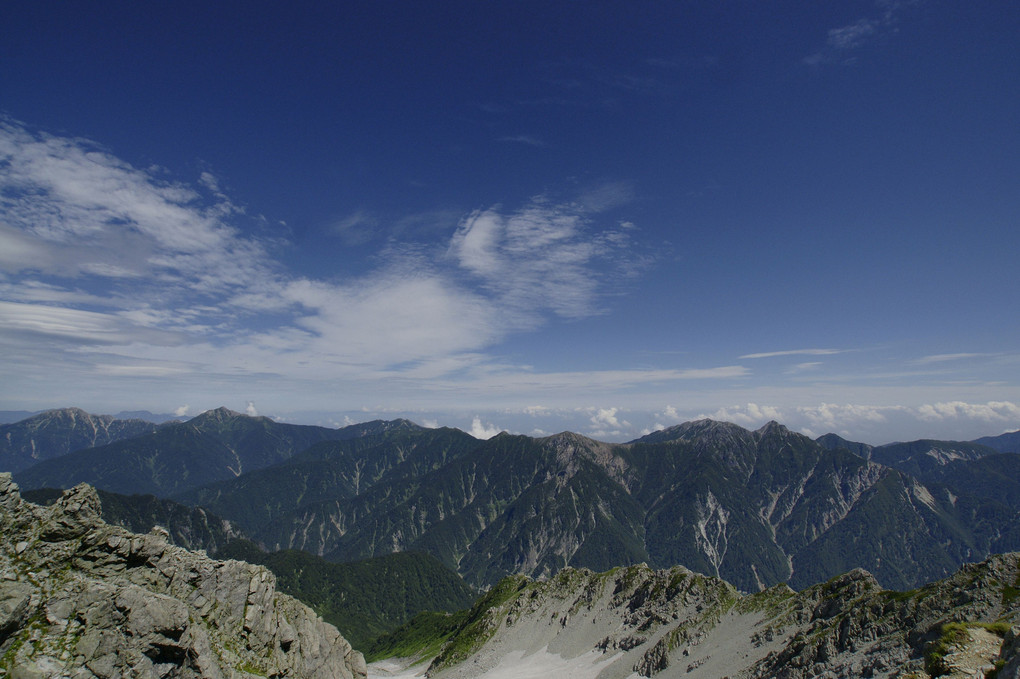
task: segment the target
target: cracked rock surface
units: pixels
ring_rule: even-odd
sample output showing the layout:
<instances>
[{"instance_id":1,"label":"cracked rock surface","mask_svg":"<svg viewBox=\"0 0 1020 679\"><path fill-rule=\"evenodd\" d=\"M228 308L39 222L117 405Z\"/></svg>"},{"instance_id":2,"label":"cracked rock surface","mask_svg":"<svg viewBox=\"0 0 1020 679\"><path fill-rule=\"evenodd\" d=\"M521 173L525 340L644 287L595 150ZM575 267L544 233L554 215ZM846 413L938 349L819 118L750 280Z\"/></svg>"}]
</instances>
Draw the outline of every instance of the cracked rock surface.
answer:
<instances>
[{"instance_id":1,"label":"cracked rock surface","mask_svg":"<svg viewBox=\"0 0 1020 679\"><path fill-rule=\"evenodd\" d=\"M332 625L323 622L311 609L276 590L274 577L266 568L236 561L217 561L170 544L166 533L157 528L142 536L102 522L96 490L83 484L67 491L52 507L42 507L23 501L9 474L0 474L0 675L18 679L68 677L72 679L155 678L211 678L276 677L350 679L366 676L365 662Z\"/></svg>"}]
</instances>

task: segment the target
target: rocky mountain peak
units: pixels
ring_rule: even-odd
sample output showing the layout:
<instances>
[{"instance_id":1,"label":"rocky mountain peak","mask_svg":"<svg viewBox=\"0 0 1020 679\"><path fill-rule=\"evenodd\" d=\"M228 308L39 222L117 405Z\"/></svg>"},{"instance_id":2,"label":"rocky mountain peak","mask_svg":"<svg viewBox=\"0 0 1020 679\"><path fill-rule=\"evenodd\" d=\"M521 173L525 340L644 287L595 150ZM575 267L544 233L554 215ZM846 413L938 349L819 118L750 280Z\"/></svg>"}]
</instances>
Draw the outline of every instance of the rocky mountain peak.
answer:
<instances>
[{"instance_id":1,"label":"rocky mountain peak","mask_svg":"<svg viewBox=\"0 0 1020 679\"><path fill-rule=\"evenodd\" d=\"M224 407L219 407L202 413L191 420L192 423L217 422L224 422L242 416L242 414Z\"/></svg>"},{"instance_id":2,"label":"rocky mountain peak","mask_svg":"<svg viewBox=\"0 0 1020 679\"><path fill-rule=\"evenodd\" d=\"M760 438L763 438L767 436L779 436L784 437L789 435L792 433L787 427L774 420L772 420L753 432Z\"/></svg>"},{"instance_id":3,"label":"rocky mountain peak","mask_svg":"<svg viewBox=\"0 0 1020 679\"><path fill-rule=\"evenodd\" d=\"M699 441L715 443L723 443L749 439L750 432L736 424L704 418L686 422L649 434L634 441L631 443L657 443L669 441Z\"/></svg>"},{"instance_id":4,"label":"rocky mountain peak","mask_svg":"<svg viewBox=\"0 0 1020 679\"><path fill-rule=\"evenodd\" d=\"M837 449L845 449L857 455L866 459L870 459L873 446L863 443L850 441L834 433L828 433L815 439L817 443L830 450Z\"/></svg>"},{"instance_id":5,"label":"rocky mountain peak","mask_svg":"<svg viewBox=\"0 0 1020 679\"><path fill-rule=\"evenodd\" d=\"M576 469L578 461L582 459L592 462L608 472L613 479L620 479L627 466L620 457L614 454L614 446L573 432L566 431L539 440L540 443L556 452L558 462L572 472Z\"/></svg>"}]
</instances>

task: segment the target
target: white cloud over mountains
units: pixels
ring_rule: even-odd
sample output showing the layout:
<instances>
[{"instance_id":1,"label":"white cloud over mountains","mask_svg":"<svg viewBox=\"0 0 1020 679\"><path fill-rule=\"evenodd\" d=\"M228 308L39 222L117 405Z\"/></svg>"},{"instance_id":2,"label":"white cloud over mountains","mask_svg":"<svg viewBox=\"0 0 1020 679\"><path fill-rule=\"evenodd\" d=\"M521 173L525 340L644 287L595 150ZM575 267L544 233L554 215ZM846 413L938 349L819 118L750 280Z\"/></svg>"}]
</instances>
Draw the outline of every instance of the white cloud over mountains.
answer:
<instances>
[{"instance_id":1,"label":"white cloud over mountains","mask_svg":"<svg viewBox=\"0 0 1020 679\"><path fill-rule=\"evenodd\" d=\"M210 384L220 377L232 384L249 374L321 382L336 379L410 381L514 369L484 354L511 333L535 329L552 317L576 319L602 312L607 277L625 274L632 224L594 230L597 208L618 205L628 190L613 184L576 203L555 203L538 197L514 212L495 207L471 214L448 227L446 242L409 244L380 252L376 269L365 276L320 281L287 270L271 253L273 243L251 235L261 223L223 193L215 176L205 171L193 186L165 180L161 171L137 169L91 141L34 132L12 120L0 122L0 335L12 373L9 386L20 376L26 387L38 364L63 373L69 387L103 376L165 377L187 373ZM375 218L359 214L345 229L368 229Z\"/></svg>"},{"instance_id":2,"label":"white cloud over mountains","mask_svg":"<svg viewBox=\"0 0 1020 679\"><path fill-rule=\"evenodd\" d=\"M639 261L633 223L608 219L606 211L628 204L634 189L625 183L605 184L566 202L539 197L514 210L495 206L455 218L446 211L394 220L385 238L365 234L386 218L358 211L336 229L341 241L354 233L359 244L389 242L373 259L374 270L347 278L316 279L288 269L272 254L276 242L257 236L266 224L225 195L215 176L206 171L192 186L166 180L164 171L137 169L90 141L37 133L15 122L0 120L0 352L4 375L0 398L13 408L54 408L74 400L92 408L149 408L186 413L222 405L280 416L326 407L362 419L396 415L448 425L458 416L477 437L499 433L494 421L512 431L534 432L534 417L542 417L541 430L571 429L616 440L635 438L650 428L706 415L752 427L772 418L815 435L829 431L881 443L897 425L951 432L967 425L977 436L1020 424L1012 387L981 384L947 386L953 366L973 363L1016 362L1015 354L935 354L903 361L899 367L921 364L939 367L939 387L904 385L888 374L832 365L860 350L811 347L716 357L707 365L629 365L625 356L597 366L536 370L502 344L513 335L605 313L616 284L632 275ZM744 360L791 380L763 386ZM869 376L866 387L837 379L838 372ZM852 402L884 405L832 405L833 391ZM437 219L448 225L438 240Z\"/></svg>"},{"instance_id":3,"label":"white cloud over mountains","mask_svg":"<svg viewBox=\"0 0 1020 679\"><path fill-rule=\"evenodd\" d=\"M708 418L732 422L748 428L756 428L769 421L774 420L812 437L832 432L851 439L876 444L892 442L893 432L911 432L906 438L961 438L967 440L984 435L994 435L1020 428L1020 406L1010 401L995 401L984 403L969 403L958 401L930 403L915 406L820 403L812 406L772 406L754 403L724 407L711 412L702 412L690 419ZM665 419L671 424L686 419L673 408L672 417Z\"/></svg>"}]
</instances>

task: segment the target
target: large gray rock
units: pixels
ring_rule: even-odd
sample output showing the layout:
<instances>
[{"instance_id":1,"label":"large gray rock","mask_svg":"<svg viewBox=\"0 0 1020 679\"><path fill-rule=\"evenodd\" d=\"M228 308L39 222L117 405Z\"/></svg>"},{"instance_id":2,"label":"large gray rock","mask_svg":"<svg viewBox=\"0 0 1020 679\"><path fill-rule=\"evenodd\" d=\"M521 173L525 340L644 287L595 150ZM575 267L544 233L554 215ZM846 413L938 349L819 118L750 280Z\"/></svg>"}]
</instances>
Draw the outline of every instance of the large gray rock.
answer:
<instances>
[{"instance_id":1,"label":"large gray rock","mask_svg":"<svg viewBox=\"0 0 1020 679\"><path fill-rule=\"evenodd\" d=\"M364 660L331 625L325 623L310 609L276 590L275 578L266 568L236 561L217 561L172 545L160 528L142 536L105 523L99 518L100 502L93 488L83 485L73 488L51 507L40 507L24 501L8 474L0 474L0 674L15 678L70 677L74 679L103 679L119 677L231 679L256 676L283 676L299 678L348 679L367 676Z\"/></svg>"}]
</instances>

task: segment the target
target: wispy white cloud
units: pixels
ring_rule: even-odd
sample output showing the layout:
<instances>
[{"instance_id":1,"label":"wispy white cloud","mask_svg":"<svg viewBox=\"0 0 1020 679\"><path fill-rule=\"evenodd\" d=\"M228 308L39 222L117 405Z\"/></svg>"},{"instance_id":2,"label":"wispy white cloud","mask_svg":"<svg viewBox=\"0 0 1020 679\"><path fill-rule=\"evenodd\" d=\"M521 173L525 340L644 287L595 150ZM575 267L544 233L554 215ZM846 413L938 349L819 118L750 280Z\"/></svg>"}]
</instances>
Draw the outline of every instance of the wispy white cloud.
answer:
<instances>
[{"instance_id":1,"label":"wispy white cloud","mask_svg":"<svg viewBox=\"0 0 1020 679\"><path fill-rule=\"evenodd\" d=\"M497 141L505 142L516 143L534 147L545 147L546 143L539 138L532 135L524 134L519 134L517 135L500 137Z\"/></svg>"},{"instance_id":2,"label":"wispy white cloud","mask_svg":"<svg viewBox=\"0 0 1020 679\"><path fill-rule=\"evenodd\" d=\"M556 204L537 197L528 206L508 214L498 207L475 211L462 221L448 251L464 270L473 274L507 311L515 312L519 324L526 325L535 321L537 312L548 311L565 318L579 318L600 313L601 285L607 269L620 268L619 261L626 260L631 225L614 227L596 232L590 230L593 211L578 203Z\"/></svg>"},{"instance_id":3,"label":"wispy white cloud","mask_svg":"<svg viewBox=\"0 0 1020 679\"><path fill-rule=\"evenodd\" d=\"M928 355L916 360L915 363L921 364L942 363L976 358L993 357L997 354L979 353L955 353L949 354Z\"/></svg>"},{"instance_id":4,"label":"wispy white cloud","mask_svg":"<svg viewBox=\"0 0 1020 679\"><path fill-rule=\"evenodd\" d=\"M365 209L360 209L354 212L339 218L328 227L330 232L338 236L348 245L362 245L371 241L378 224L377 217Z\"/></svg>"},{"instance_id":5,"label":"wispy white cloud","mask_svg":"<svg viewBox=\"0 0 1020 679\"><path fill-rule=\"evenodd\" d=\"M478 376L477 387L483 390L498 389L502 391L522 395L530 394L539 398L543 394L563 393L568 394L589 393L593 391L610 391L668 386L678 383L702 380L708 381L729 380L746 376L750 373L743 366L722 366L714 368L678 370L674 369L644 370L602 370L563 372L528 372L517 370L510 372L497 371L485 376Z\"/></svg>"},{"instance_id":6,"label":"wispy white cloud","mask_svg":"<svg viewBox=\"0 0 1020 679\"><path fill-rule=\"evenodd\" d=\"M127 322L115 315L48 305L6 302L0 301L0 318L6 333L23 333L28 335L53 339L101 344L128 344L134 342L149 342L165 345L181 344L185 339L176 333L153 331Z\"/></svg>"},{"instance_id":7,"label":"wispy white cloud","mask_svg":"<svg viewBox=\"0 0 1020 679\"><path fill-rule=\"evenodd\" d=\"M9 360L27 366L33 361L88 378L155 378L181 375L233 384L244 375L272 375L277 379L327 381L341 379L457 383L458 374L480 379L522 371L484 353L511 333L536 328L553 316L575 319L602 312L608 277L623 275L635 227L629 222L596 229L598 212L624 203L631 190L623 184L606 184L584 193L576 202L555 203L538 197L516 212L495 207L460 218L448 210L389 218L361 210L337 220L332 229L348 240L387 240L370 274L327 280L307 278L288 271L272 254L271 243L250 234L262 223L228 198L214 174L204 171L191 186L165 180L166 171L137 169L91 141L38 133L5 119L0 124L0 336ZM430 242L445 228L446 244L436 247L410 237L425 234Z\"/></svg>"},{"instance_id":8,"label":"wispy white cloud","mask_svg":"<svg viewBox=\"0 0 1020 679\"><path fill-rule=\"evenodd\" d=\"M917 0L912 0L907 2L879 0L875 5L875 12L850 23L828 30L824 46L804 59L804 63L814 67L828 63L852 63L856 58L856 52L873 42L893 35L899 30L899 26L904 9L909 6L919 4Z\"/></svg>"},{"instance_id":9,"label":"wispy white cloud","mask_svg":"<svg viewBox=\"0 0 1020 679\"><path fill-rule=\"evenodd\" d=\"M851 24L829 30L828 34L827 45L835 50L848 50L858 47L875 36L879 29L880 22L871 19L863 18Z\"/></svg>"},{"instance_id":10,"label":"wispy white cloud","mask_svg":"<svg viewBox=\"0 0 1020 679\"><path fill-rule=\"evenodd\" d=\"M754 359L800 355L832 355L846 352L846 350L813 348L815 349L806 349L788 350L746 354L739 357L741 359Z\"/></svg>"},{"instance_id":11,"label":"wispy white cloud","mask_svg":"<svg viewBox=\"0 0 1020 679\"><path fill-rule=\"evenodd\" d=\"M784 372L793 375L812 371L824 364L820 362L803 362L789 368Z\"/></svg>"}]
</instances>

